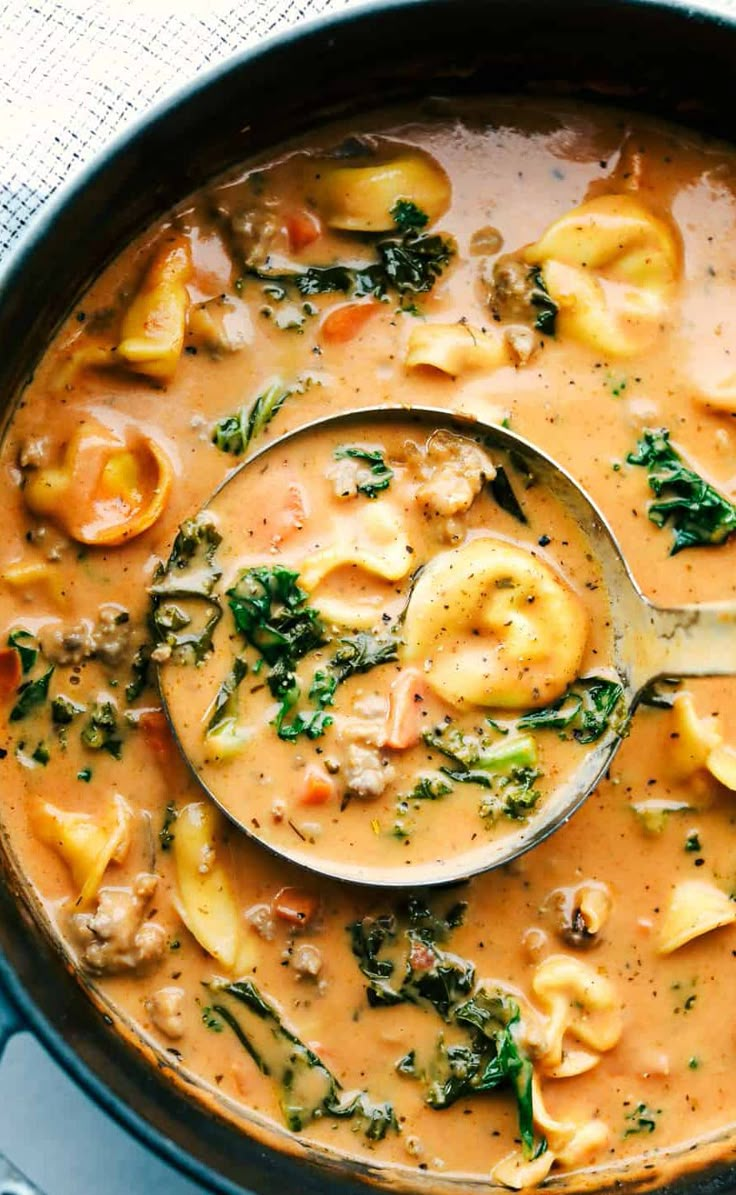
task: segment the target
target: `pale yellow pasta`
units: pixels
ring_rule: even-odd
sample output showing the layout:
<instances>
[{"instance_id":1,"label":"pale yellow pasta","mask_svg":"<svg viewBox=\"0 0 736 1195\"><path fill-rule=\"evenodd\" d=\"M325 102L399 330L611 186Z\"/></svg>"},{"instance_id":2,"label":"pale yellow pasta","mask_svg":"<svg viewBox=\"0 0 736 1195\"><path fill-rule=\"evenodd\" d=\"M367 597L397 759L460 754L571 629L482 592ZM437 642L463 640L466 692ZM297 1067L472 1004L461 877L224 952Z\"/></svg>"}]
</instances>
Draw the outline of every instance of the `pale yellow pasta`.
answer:
<instances>
[{"instance_id":1,"label":"pale yellow pasta","mask_svg":"<svg viewBox=\"0 0 736 1195\"><path fill-rule=\"evenodd\" d=\"M122 863L129 847L133 813L126 800L120 794L114 794L110 807L103 817L63 810L48 802L38 801L31 807L31 817L34 829L40 840L57 853L67 866L79 891L76 906L84 908L95 896L110 863Z\"/></svg>"},{"instance_id":2,"label":"pale yellow pasta","mask_svg":"<svg viewBox=\"0 0 736 1195\"><path fill-rule=\"evenodd\" d=\"M411 151L387 160L380 157L375 160L334 158L320 161L317 174L309 183L309 192L325 222L332 228L356 232L379 232L391 230L395 224L393 212L400 199L415 204L427 217L431 224L449 208L451 193L450 181L440 165L428 155Z\"/></svg>"},{"instance_id":3,"label":"pale yellow pasta","mask_svg":"<svg viewBox=\"0 0 736 1195\"><path fill-rule=\"evenodd\" d=\"M550 225L539 240L523 250L524 261L541 269L543 283L558 308L556 331L562 337L570 336L603 353L625 357L641 350L654 338L672 303L680 271L680 248L675 231L632 194L599 196L584 203Z\"/></svg>"},{"instance_id":4,"label":"pale yellow pasta","mask_svg":"<svg viewBox=\"0 0 736 1195\"><path fill-rule=\"evenodd\" d=\"M189 302L187 287L192 271L191 251L188 239L180 234L171 234L155 253L148 267L138 292L123 317L120 339L114 356L130 368L155 380L168 381L173 377L181 356L186 331Z\"/></svg>"},{"instance_id":5,"label":"pale yellow pasta","mask_svg":"<svg viewBox=\"0 0 736 1195\"><path fill-rule=\"evenodd\" d=\"M346 537L336 533L331 544L307 557L300 566L299 582L307 592L314 595L314 604L328 622L357 629L372 627L380 616L385 598L381 593L363 595L359 598L315 593L329 575L339 569L351 568L385 581L397 581L406 577L413 565L412 556L407 550L407 539L400 513L388 501L377 501L366 507L362 514L356 532L354 522L350 524L350 531Z\"/></svg>"},{"instance_id":6,"label":"pale yellow pasta","mask_svg":"<svg viewBox=\"0 0 736 1195\"><path fill-rule=\"evenodd\" d=\"M539 1062L545 1070L555 1071L564 1060L564 1036L569 1033L584 1046L600 1053L612 1049L620 1038L623 1026L622 1015L615 989L608 979L597 972L588 964L572 956L557 954L547 958L536 968L532 982L532 989L548 1016L547 1047Z\"/></svg>"},{"instance_id":7,"label":"pale yellow pasta","mask_svg":"<svg viewBox=\"0 0 736 1195\"><path fill-rule=\"evenodd\" d=\"M430 367L454 377L481 370L491 371L511 363L511 357L507 342L499 330L493 326L486 331L462 322L447 324L429 323L413 327L409 337L405 362L408 368L423 366Z\"/></svg>"},{"instance_id":8,"label":"pale yellow pasta","mask_svg":"<svg viewBox=\"0 0 736 1195\"><path fill-rule=\"evenodd\" d=\"M438 695L457 707L472 704L489 707L526 709L545 705L559 697L578 674L588 633L588 619L580 599L552 568L532 553L497 539L479 538L436 556L418 577L409 603L404 626L405 659L425 663L428 683Z\"/></svg>"},{"instance_id":9,"label":"pale yellow pasta","mask_svg":"<svg viewBox=\"0 0 736 1195\"><path fill-rule=\"evenodd\" d=\"M539 1185L548 1176L555 1163L567 1168L589 1162L609 1142L610 1132L604 1122L593 1118L582 1123L573 1120L559 1121L550 1114L544 1103L538 1078L535 1074L532 1083L535 1128L545 1137L548 1147L539 1157L527 1160L522 1151L514 1151L494 1167L490 1177L503 1185L517 1190Z\"/></svg>"},{"instance_id":10,"label":"pale yellow pasta","mask_svg":"<svg viewBox=\"0 0 736 1195\"><path fill-rule=\"evenodd\" d=\"M677 779L685 780L704 768L720 783L736 792L736 751L724 742L718 719L714 716L700 717L697 713L692 696L688 691L677 694L673 704L674 737L671 742L669 761L670 768Z\"/></svg>"},{"instance_id":11,"label":"pale yellow pasta","mask_svg":"<svg viewBox=\"0 0 736 1195\"><path fill-rule=\"evenodd\" d=\"M658 950L659 954L670 954L699 936L736 922L736 904L720 889L707 881L691 880L677 884L670 895L659 931Z\"/></svg>"},{"instance_id":12,"label":"pale yellow pasta","mask_svg":"<svg viewBox=\"0 0 736 1195\"><path fill-rule=\"evenodd\" d=\"M221 857L221 838L225 823L219 811L211 803L195 802L184 807L177 816L172 847L179 895L179 912L186 926L205 951L214 957L227 971L233 971L242 955L241 915L230 877Z\"/></svg>"}]
</instances>

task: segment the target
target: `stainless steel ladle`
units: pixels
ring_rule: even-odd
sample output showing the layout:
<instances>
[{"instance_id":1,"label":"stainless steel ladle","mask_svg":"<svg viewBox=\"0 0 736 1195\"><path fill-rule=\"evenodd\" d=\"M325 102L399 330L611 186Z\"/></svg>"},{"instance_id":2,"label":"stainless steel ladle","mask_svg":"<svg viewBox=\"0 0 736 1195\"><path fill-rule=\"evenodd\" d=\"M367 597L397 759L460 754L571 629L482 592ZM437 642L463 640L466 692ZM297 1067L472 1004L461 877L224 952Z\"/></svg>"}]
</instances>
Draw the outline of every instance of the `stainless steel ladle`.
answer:
<instances>
[{"instance_id":1,"label":"stainless steel ladle","mask_svg":"<svg viewBox=\"0 0 736 1195\"><path fill-rule=\"evenodd\" d=\"M610 602L614 644L613 664L623 685L627 714L633 713L645 687L656 678L736 675L736 603L721 603L665 609L654 606L639 590L608 522L582 487L544 452L510 430L441 408L368 408L313 421L263 447L229 475L207 504L208 508L226 487L237 486L247 470L262 467L264 456L300 446L312 433L368 425L412 424L426 431L446 429L480 441L487 449L513 453L525 461L537 485L543 486L574 515L599 563ZM620 744L621 734L611 729L591 747L577 770L546 798L526 824L509 823L509 835L490 840L458 855L430 863L367 866L354 858L324 859L313 855L300 843L288 850L259 839L247 823L240 822L201 777L191 760L183 753L206 792L244 832L280 856L320 874L351 882L393 887L410 887L455 882L506 863L541 843L575 813L605 774ZM158 670L162 698L180 749L182 743L167 700L167 665Z\"/></svg>"}]
</instances>

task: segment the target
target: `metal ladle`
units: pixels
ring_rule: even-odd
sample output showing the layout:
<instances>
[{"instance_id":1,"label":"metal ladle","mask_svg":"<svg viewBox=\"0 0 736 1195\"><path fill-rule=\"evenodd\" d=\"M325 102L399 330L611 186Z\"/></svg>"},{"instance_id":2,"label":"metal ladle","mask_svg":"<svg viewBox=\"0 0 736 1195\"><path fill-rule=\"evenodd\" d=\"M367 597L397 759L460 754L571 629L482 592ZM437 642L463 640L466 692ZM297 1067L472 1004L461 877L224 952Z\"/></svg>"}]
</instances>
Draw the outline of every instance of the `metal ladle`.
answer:
<instances>
[{"instance_id":1,"label":"metal ladle","mask_svg":"<svg viewBox=\"0 0 736 1195\"><path fill-rule=\"evenodd\" d=\"M598 561L609 598L613 632L613 664L622 683L626 715L632 715L646 686L657 678L736 675L736 603L720 603L665 609L654 606L639 590L608 522L581 486L543 451L508 429L439 408L410 408L367 408L313 421L263 447L230 474L206 504L209 509L228 486L237 486L247 470L262 467L265 456L295 446L316 432L370 425L414 424L426 431L447 429L480 442L486 449L510 452L525 462L536 484L544 487L575 517ZM162 698L177 741L200 784L231 820L244 832L280 856L315 872L345 881L398 888L455 882L507 863L536 846L569 820L604 776L621 742L621 734L610 728L589 750L578 768L546 798L525 824L509 823L509 835L490 840L459 855L430 863L366 866L354 858L326 859L314 857L301 843L289 850L258 838L248 824L239 821L201 776L183 749L167 697L168 665L158 669Z\"/></svg>"}]
</instances>

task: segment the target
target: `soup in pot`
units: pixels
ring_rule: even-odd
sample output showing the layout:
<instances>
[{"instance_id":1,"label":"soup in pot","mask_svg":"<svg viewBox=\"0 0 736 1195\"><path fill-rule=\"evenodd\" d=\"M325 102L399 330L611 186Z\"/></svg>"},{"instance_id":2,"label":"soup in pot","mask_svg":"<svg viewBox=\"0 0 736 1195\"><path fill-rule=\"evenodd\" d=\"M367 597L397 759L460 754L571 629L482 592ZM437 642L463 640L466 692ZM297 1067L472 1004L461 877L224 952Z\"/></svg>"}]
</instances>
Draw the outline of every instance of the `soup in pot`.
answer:
<instances>
[{"instance_id":1,"label":"soup in pot","mask_svg":"<svg viewBox=\"0 0 736 1195\"><path fill-rule=\"evenodd\" d=\"M581 530L518 460L463 432L412 421L412 406L440 408L511 428L551 455L583 484L609 519L640 587L661 606L731 598L736 588L733 418L736 413L736 159L731 149L640 117L579 106L494 100L433 104L326 129L213 183L124 250L69 316L22 393L2 444L0 579L3 830L41 905L94 995L225 1115L287 1149L293 1133L319 1151L365 1159L407 1188L453 1176L525 1188L567 1171L654 1164L662 1177L728 1150L736 1040L730 1022L730 984L736 953L733 823L736 786L736 681L659 682L627 722L614 670L606 594ZM387 890L322 880L269 852L225 818L184 761L162 707L157 674L198 773L234 816L271 847L297 841L310 856L436 867L461 846L533 819L553 784L605 733L625 738L606 778L568 825L514 863L458 885ZM323 428L275 447L210 497L247 457L310 420L367 407L404 407L406 419Z\"/></svg>"}]
</instances>

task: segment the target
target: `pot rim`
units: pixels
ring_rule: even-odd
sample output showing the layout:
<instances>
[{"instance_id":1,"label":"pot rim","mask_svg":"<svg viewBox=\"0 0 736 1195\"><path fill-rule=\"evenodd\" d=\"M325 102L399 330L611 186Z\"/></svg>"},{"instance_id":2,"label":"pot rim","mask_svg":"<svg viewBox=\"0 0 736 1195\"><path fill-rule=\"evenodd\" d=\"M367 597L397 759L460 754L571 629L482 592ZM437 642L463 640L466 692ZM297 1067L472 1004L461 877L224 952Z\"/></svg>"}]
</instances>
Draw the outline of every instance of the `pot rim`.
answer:
<instances>
[{"instance_id":1,"label":"pot rim","mask_svg":"<svg viewBox=\"0 0 736 1195\"><path fill-rule=\"evenodd\" d=\"M355 23L368 22L374 14L432 7L453 11L455 0L364 0L343 10L324 13L300 22L233 53L156 100L104 144L94 155L44 199L0 262L0 307L15 285L21 285L25 263L43 250L44 242L58 218L105 175L119 158L131 151L153 125L173 118L177 110L191 105L228 76L314 36L327 36ZM0 1001L6 994L18 1017L18 1029L29 1029L66 1074L100 1108L145 1147L182 1174L215 1195L246 1195L246 1188L182 1148L109 1087L55 1027L28 992L0 948ZM667 18L736 30L736 8L732 11L698 0L695 4L687 0L580 0L588 9L617 7L624 10L647 10ZM547 1184L548 1189L564 1187L564 1177ZM518 6L535 0L505 0ZM611 1183L618 1185L615 1174Z\"/></svg>"}]
</instances>

